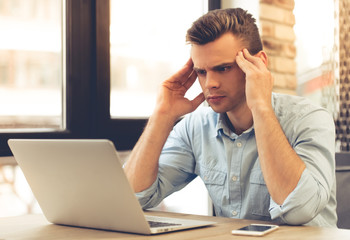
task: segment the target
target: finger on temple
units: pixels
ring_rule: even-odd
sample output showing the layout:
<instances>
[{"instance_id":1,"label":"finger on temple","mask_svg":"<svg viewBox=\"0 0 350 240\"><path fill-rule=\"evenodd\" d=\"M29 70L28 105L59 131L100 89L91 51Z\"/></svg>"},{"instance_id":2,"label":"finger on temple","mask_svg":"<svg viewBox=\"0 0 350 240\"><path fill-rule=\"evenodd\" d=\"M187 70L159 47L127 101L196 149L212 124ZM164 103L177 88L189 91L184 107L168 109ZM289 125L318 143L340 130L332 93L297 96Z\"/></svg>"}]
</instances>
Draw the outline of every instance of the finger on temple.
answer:
<instances>
[{"instance_id":1,"label":"finger on temple","mask_svg":"<svg viewBox=\"0 0 350 240\"><path fill-rule=\"evenodd\" d=\"M197 76L196 72L192 70L192 71L190 75L187 80L188 81L183 82L183 86L187 89L189 89L193 84L197 78Z\"/></svg>"},{"instance_id":2,"label":"finger on temple","mask_svg":"<svg viewBox=\"0 0 350 240\"><path fill-rule=\"evenodd\" d=\"M265 65L261 58L258 56L254 55L254 56L250 54L250 53L246 48L242 50L244 57L244 58L248 60L250 62L254 64L255 66L260 67L265 67Z\"/></svg>"},{"instance_id":3,"label":"finger on temple","mask_svg":"<svg viewBox=\"0 0 350 240\"><path fill-rule=\"evenodd\" d=\"M173 77L175 81L179 81L183 83L187 81L188 78L191 74L193 70L193 63L191 57L186 63L178 72L173 75Z\"/></svg>"},{"instance_id":4,"label":"finger on temple","mask_svg":"<svg viewBox=\"0 0 350 240\"><path fill-rule=\"evenodd\" d=\"M251 67L252 63L247 60L244 56L242 51L238 52L238 53L236 57L236 62L241 69L242 71L247 72L247 70Z\"/></svg>"}]
</instances>

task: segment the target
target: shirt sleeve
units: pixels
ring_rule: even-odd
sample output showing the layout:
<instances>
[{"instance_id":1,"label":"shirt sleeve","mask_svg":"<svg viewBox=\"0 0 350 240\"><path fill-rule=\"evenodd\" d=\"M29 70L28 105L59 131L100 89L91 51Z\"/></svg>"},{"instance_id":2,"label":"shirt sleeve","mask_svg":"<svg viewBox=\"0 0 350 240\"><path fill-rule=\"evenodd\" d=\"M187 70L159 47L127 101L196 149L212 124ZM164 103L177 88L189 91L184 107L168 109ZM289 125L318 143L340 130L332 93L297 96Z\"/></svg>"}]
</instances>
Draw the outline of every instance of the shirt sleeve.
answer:
<instances>
[{"instance_id":1,"label":"shirt sleeve","mask_svg":"<svg viewBox=\"0 0 350 240\"><path fill-rule=\"evenodd\" d=\"M278 205L271 198L269 211L273 220L279 218L285 223L294 225L305 224L311 221L324 210L326 205L329 204L331 198L335 198L333 189L335 178L335 162L334 158L335 146L335 132L333 118L324 110L318 110L312 112L301 118L293 128L294 132L293 137L289 139L294 149L300 158L304 161L306 168L303 172L295 189L291 192L282 205Z\"/></svg>"},{"instance_id":2,"label":"shirt sleeve","mask_svg":"<svg viewBox=\"0 0 350 240\"><path fill-rule=\"evenodd\" d=\"M186 136L186 122L182 119L176 126L170 134L162 151L159 161L159 166L157 179L155 181L149 188L136 194L137 197L143 209L155 207L165 198L171 194L183 188L197 176L194 173L195 163L189 139Z\"/></svg>"},{"instance_id":3,"label":"shirt sleeve","mask_svg":"<svg viewBox=\"0 0 350 240\"><path fill-rule=\"evenodd\" d=\"M270 202L270 213L272 219L281 218L282 222L293 225L297 225L304 224L312 220L323 206L320 202L327 197L322 195L327 191L321 189L323 187L317 186L317 182L311 176L310 172L306 168L301 177L297 186L291 194L287 198L282 205L279 205L271 199Z\"/></svg>"}]
</instances>

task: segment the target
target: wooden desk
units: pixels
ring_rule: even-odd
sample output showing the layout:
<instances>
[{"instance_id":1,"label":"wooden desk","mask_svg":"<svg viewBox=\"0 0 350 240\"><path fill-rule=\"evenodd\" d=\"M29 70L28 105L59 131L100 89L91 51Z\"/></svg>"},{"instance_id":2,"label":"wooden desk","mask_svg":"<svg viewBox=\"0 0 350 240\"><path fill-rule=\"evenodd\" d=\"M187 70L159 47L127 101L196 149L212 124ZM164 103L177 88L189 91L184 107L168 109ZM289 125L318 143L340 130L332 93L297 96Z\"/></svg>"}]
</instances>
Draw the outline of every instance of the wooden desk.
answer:
<instances>
[{"instance_id":1,"label":"wooden desk","mask_svg":"<svg viewBox=\"0 0 350 240\"><path fill-rule=\"evenodd\" d=\"M225 218L200 216L158 212L152 212L152 214L162 216L171 216L196 219L205 219L219 222L213 226L202 228L176 232L150 236L107 231L62 226L51 224L45 219L43 215L28 215L17 217L0 218L0 239L35 239L39 240L62 239L67 239L71 240L76 239L126 239L130 240L137 239L173 239L177 239L181 240L192 239L218 240L223 239L243 239L247 240L258 239L281 239L285 240L292 239L304 240L313 239L321 240L350 239L350 230L327 228L310 227L300 226L296 227L292 226L281 226L278 230L263 237L255 237L235 236L230 233L232 229L238 228L257 221L243 220L237 220Z\"/></svg>"}]
</instances>

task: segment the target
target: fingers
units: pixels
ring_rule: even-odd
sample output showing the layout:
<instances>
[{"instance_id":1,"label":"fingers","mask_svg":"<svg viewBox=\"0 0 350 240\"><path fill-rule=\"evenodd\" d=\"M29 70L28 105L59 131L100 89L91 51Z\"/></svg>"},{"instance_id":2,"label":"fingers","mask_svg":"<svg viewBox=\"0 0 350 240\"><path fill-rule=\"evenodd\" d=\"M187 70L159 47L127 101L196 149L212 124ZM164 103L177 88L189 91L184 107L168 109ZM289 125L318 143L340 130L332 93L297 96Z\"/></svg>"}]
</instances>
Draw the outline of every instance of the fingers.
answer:
<instances>
[{"instance_id":1,"label":"fingers","mask_svg":"<svg viewBox=\"0 0 350 240\"><path fill-rule=\"evenodd\" d=\"M191 74L187 79L187 80L183 82L183 86L187 89L189 89L193 84L196 80L197 78L197 74L196 72L192 70Z\"/></svg>"},{"instance_id":2,"label":"fingers","mask_svg":"<svg viewBox=\"0 0 350 240\"><path fill-rule=\"evenodd\" d=\"M186 89L189 89L197 79L197 75L195 71L193 71L193 63L191 57L182 68L169 79L167 80L170 82L178 84L182 86Z\"/></svg>"},{"instance_id":3,"label":"fingers","mask_svg":"<svg viewBox=\"0 0 350 240\"><path fill-rule=\"evenodd\" d=\"M247 49L243 49L242 51L239 51L236 57L236 61L240 68L246 73L250 70L257 69L255 68L261 69L261 70L266 68L266 66L263 60L261 58L259 53L259 56L252 56Z\"/></svg>"},{"instance_id":4,"label":"fingers","mask_svg":"<svg viewBox=\"0 0 350 240\"><path fill-rule=\"evenodd\" d=\"M193 63L191 57L182 68L176 73L172 76L173 81L178 81L182 84L184 84L191 75L191 74L193 70Z\"/></svg>"},{"instance_id":5,"label":"fingers","mask_svg":"<svg viewBox=\"0 0 350 240\"><path fill-rule=\"evenodd\" d=\"M201 92L198 96L191 101L193 109L193 112L205 99L205 97L203 93Z\"/></svg>"},{"instance_id":6,"label":"fingers","mask_svg":"<svg viewBox=\"0 0 350 240\"><path fill-rule=\"evenodd\" d=\"M255 65L260 66L265 66L265 65L262 60L259 56L260 55L259 52L256 56L252 56L247 49L243 49L243 51L242 51L244 56L247 60Z\"/></svg>"},{"instance_id":7,"label":"fingers","mask_svg":"<svg viewBox=\"0 0 350 240\"><path fill-rule=\"evenodd\" d=\"M252 66L251 67L251 63L246 60L243 54L243 51L239 51L236 57L236 62L240 68L241 68L243 72L247 73Z\"/></svg>"}]
</instances>

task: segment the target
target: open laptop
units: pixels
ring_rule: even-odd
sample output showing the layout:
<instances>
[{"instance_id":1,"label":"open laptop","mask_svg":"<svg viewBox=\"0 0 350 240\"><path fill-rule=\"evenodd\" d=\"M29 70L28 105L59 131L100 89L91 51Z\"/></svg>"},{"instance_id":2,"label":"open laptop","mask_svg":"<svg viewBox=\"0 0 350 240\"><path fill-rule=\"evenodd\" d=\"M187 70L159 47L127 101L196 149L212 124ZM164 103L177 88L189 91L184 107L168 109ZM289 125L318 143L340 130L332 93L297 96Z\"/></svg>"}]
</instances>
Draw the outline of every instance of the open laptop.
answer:
<instances>
[{"instance_id":1,"label":"open laptop","mask_svg":"<svg viewBox=\"0 0 350 240\"><path fill-rule=\"evenodd\" d=\"M156 217L145 215L128 181L113 143L108 140L45 140L23 139L10 139L8 143L13 154L24 174L47 220L56 224L91 228L126 232L142 234L153 234L211 225L216 222ZM154 223L157 227L151 227Z\"/></svg>"}]
</instances>

